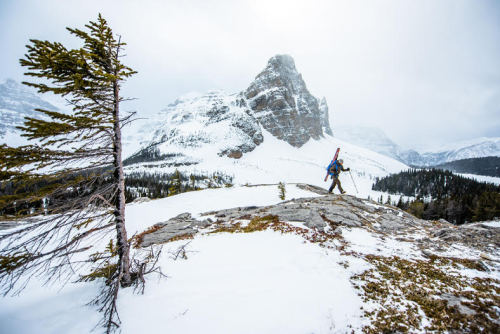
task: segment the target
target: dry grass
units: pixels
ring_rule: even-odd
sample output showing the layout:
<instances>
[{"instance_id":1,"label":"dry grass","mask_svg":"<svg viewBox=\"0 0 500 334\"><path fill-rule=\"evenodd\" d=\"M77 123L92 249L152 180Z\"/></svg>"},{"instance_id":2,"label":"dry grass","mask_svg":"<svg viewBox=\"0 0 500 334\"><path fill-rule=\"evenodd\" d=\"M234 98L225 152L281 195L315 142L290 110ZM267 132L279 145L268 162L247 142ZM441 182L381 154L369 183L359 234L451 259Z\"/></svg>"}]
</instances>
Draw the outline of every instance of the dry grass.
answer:
<instances>
[{"instance_id":1,"label":"dry grass","mask_svg":"<svg viewBox=\"0 0 500 334\"><path fill-rule=\"evenodd\" d=\"M162 228L164 226L158 225L154 225L152 226L140 233L136 235L132 238L132 246L137 249L140 248L143 241L145 235L155 232Z\"/></svg>"},{"instance_id":2,"label":"dry grass","mask_svg":"<svg viewBox=\"0 0 500 334\"><path fill-rule=\"evenodd\" d=\"M472 260L435 257L428 261L418 260L411 261L397 257L386 257L369 255L364 258L375 267L351 278L365 303L375 302L380 306L371 310L365 310L364 316L370 319L370 325L364 327L363 331L367 333L400 332L404 333L422 330L429 332L438 332L451 331L473 333L500 333L500 315L494 307L500 305L500 281L491 279L470 278L459 274L455 269L464 266L468 268L477 269ZM443 295L453 296L461 305L450 305ZM423 314L430 323L424 327L423 323ZM468 310L467 315L463 310Z\"/></svg>"}]
</instances>

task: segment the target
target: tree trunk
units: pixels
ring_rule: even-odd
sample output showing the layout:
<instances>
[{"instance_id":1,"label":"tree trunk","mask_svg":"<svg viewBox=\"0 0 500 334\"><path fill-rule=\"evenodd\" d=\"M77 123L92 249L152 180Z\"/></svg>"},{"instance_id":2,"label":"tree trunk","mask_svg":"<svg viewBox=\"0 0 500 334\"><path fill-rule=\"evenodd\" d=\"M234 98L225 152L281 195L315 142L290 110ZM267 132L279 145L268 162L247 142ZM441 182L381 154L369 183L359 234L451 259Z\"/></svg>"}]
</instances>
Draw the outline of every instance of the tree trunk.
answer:
<instances>
[{"instance_id":1,"label":"tree trunk","mask_svg":"<svg viewBox=\"0 0 500 334\"><path fill-rule=\"evenodd\" d=\"M119 259L119 271L122 275L121 286L128 286L131 284L129 248L127 233L125 225L125 188L123 168L122 157L121 132L119 113L119 87L116 80L113 85L114 93L114 135L113 142L114 164L114 181L117 187L117 192L114 211L117 234L117 243Z\"/></svg>"}]
</instances>

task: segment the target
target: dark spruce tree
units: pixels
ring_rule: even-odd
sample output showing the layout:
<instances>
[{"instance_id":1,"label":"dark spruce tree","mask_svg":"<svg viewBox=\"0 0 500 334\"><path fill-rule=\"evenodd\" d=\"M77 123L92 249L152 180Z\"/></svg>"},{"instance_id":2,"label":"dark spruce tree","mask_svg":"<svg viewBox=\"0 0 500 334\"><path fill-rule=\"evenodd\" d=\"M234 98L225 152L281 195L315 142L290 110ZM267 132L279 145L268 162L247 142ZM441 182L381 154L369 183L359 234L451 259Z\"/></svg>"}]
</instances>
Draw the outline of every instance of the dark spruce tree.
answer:
<instances>
[{"instance_id":1,"label":"dark spruce tree","mask_svg":"<svg viewBox=\"0 0 500 334\"><path fill-rule=\"evenodd\" d=\"M64 97L73 110L69 114L37 108L41 118L27 118L21 129L32 144L15 148L4 145L0 146L0 212L4 219L31 221L0 235L0 287L4 294L21 292L30 277L43 274L48 282L56 277L70 278L74 268L82 265L74 260L74 254L85 252L94 247L88 238L108 238L106 234L113 236L106 252L97 252L88 260L93 271L84 280L106 277L106 286L102 294L96 298L103 316L102 324L108 333L114 331L120 324L115 304L119 288L131 285L135 275L131 267L128 236L125 226L125 191L122 158L121 127L130 120L131 114L123 117L120 111L120 104L124 99L119 91L123 82L136 72L122 63L124 43L112 31L105 19L99 14L97 21L88 23L83 30L67 28L82 44L81 48L69 49L60 43L32 39L20 64L27 69L26 75L33 79L23 84L36 88L40 93L51 93ZM50 202L49 211L44 212L42 203ZM1 191L8 187L8 192ZM30 220L30 216L38 216Z\"/></svg>"}]
</instances>

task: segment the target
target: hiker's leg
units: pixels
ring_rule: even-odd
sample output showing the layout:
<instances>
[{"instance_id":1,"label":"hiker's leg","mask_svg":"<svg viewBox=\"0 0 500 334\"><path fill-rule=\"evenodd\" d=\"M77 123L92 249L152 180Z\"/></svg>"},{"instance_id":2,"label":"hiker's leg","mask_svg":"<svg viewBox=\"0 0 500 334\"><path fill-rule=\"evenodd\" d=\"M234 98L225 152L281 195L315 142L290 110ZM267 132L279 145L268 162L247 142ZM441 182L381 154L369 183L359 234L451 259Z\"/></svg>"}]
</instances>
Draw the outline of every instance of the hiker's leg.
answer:
<instances>
[{"instance_id":1,"label":"hiker's leg","mask_svg":"<svg viewBox=\"0 0 500 334\"><path fill-rule=\"evenodd\" d=\"M335 177L329 189L329 193L331 193L335 187L336 183L336 179Z\"/></svg>"},{"instance_id":2,"label":"hiker's leg","mask_svg":"<svg viewBox=\"0 0 500 334\"><path fill-rule=\"evenodd\" d=\"M338 187L341 193L344 193L344 191L342 187L339 179L337 179L337 181Z\"/></svg>"}]
</instances>

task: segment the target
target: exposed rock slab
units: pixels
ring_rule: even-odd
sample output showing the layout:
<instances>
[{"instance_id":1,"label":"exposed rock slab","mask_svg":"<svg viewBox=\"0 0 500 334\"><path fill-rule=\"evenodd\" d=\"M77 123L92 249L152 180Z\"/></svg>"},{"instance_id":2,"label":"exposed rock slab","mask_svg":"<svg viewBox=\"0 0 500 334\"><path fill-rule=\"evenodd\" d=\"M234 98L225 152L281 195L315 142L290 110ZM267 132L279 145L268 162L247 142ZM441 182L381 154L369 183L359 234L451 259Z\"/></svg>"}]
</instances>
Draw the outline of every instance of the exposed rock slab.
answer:
<instances>
[{"instance_id":1,"label":"exposed rock slab","mask_svg":"<svg viewBox=\"0 0 500 334\"><path fill-rule=\"evenodd\" d=\"M274 205L261 207L250 206L207 212L203 214L207 219L195 219L187 212L164 222L155 225L161 228L144 236L141 246L145 247L154 244L160 244L180 235L194 235L202 228L207 227L216 222L223 225L228 225L235 222L270 215L277 216L281 222L301 222L308 227L322 232L327 231L335 231L339 228L346 227L361 227L382 235L391 235L399 239L404 240L411 234L414 243L429 256L442 251L451 244L460 244L476 248L488 254L491 250L500 246L500 229L479 224L456 226L444 221L433 222L419 219L397 208L383 205L367 200L345 195L328 194L320 197L295 199ZM321 192L325 191L310 185L300 184L299 188ZM415 239L415 234L420 236Z\"/></svg>"},{"instance_id":2,"label":"exposed rock slab","mask_svg":"<svg viewBox=\"0 0 500 334\"><path fill-rule=\"evenodd\" d=\"M186 235L195 235L199 227L204 227L209 226L212 222L209 220L197 220L192 218L191 214L187 213L183 213L171 219L166 222L162 222L154 225L156 227L161 227L155 231L156 232L144 234L142 238L141 247L147 247L156 244L160 244L168 241L176 237Z\"/></svg>"},{"instance_id":3,"label":"exposed rock slab","mask_svg":"<svg viewBox=\"0 0 500 334\"><path fill-rule=\"evenodd\" d=\"M204 213L203 216L213 216L218 223L229 223L236 220L247 219L269 215L275 215L282 221L302 222L305 226L322 231L329 228L334 229L340 226L357 227L366 226L371 229L380 231L384 233L399 232L423 222L404 212L396 209L382 206L369 201L350 196L329 194L321 197L296 199L265 207L241 207ZM142 246L148 246L152 244L165 242L176 236L184 234L195 234L198 228L209 226L213 221L207 219L203 220L194 219L190 214L184 213L165 222L156 224L162 228L144 236ZM301 185L301 188L314 189L314 186L306 185Z\"/></svg>"}]
</instances>

